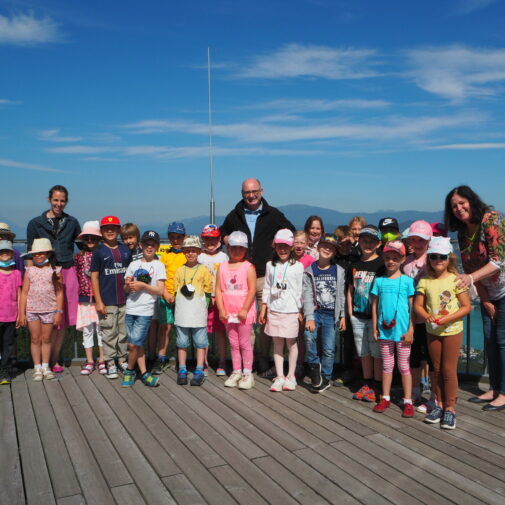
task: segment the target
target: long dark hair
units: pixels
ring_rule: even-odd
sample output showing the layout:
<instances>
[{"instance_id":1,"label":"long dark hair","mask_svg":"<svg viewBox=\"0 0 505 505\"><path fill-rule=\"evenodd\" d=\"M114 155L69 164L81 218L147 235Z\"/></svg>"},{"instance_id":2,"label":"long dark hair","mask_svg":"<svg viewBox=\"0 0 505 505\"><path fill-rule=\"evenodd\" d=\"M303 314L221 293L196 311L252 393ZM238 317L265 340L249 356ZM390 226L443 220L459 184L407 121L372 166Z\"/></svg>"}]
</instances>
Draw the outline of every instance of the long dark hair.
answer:
<instances>
[{"instance_id":1,"label":"long dark hair","mask_svg":"<svg viewBox=\"0 0 505 505\"><path fill-rule=\"evenodd\" d=\"M471 223L478 224L481 222L485 213L492 209L492 207L484 203L481 199L478 194L473 191L468 185L461 185L451 190L447 195L445 199L444 221L446 229L450 231L463 231L466 229L466 225L455 216L452 209L451 202L452 197L456 194L469 201L471 212Z\"/></svg>"},{"instance_id":2,"label":"long dark hair","mask_svg":"<svg viewBox=\"0 0 505 505\"><path fill-rule=\"evenodd\" d=\"M304 227L304 231L308 234L311 227L314 221L319 221L319 222L321 226L321 232L322 236L325 234L324 225L322 218L321 217L316 215L313 215L308 217L305 223Z\"/></svg>"},{"instance_id":3,"label":"long dark hair","mask_svg":"<svg viewBox=\"0 0 505 505\"><path fill-rule=\"evenodd\" d=\"M294 250L292 247L288 260L288 264L291 265L296 264L297 260L295 256ZM272 265L274 266L281 261L275 249L275 243L272 258Z\"/></svg>"}]
</instances>

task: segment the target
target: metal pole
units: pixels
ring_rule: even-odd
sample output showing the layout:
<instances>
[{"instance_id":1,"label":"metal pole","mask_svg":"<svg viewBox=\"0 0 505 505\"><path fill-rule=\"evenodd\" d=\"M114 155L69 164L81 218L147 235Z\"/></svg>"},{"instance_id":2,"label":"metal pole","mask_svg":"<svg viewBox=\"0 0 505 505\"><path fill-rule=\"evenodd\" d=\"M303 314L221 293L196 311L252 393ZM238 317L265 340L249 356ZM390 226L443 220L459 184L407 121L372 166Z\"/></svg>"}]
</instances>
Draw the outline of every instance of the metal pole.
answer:
<instances>
[{"instance_id":1,"label":"metal pole","mask_svg":"<svg viewBox=\"0 0 505 505\"><path fill-rule=\"evenodd\" d=\"M210 51L210 47L208 47L208 99L209 137L209 150L210 172L210 223L215 225L215 212L214 189L213 159L212 152L212 121L211 98L211 72Z\"/></svg>"}]
</instances>

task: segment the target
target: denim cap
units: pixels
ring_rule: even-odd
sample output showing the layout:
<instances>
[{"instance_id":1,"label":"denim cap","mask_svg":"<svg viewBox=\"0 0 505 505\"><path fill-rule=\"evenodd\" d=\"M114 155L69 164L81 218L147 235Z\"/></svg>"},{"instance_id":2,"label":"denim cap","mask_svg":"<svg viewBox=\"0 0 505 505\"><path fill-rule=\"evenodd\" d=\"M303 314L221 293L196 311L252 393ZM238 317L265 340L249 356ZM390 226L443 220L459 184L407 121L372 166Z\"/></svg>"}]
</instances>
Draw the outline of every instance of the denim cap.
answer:
<instances>
[{"instance_id":1,"label":"denim cap","mask_svg":"<svg viewBox=\"0 0 505 505\"><path fill-rule=\"evenodd\" d=\"M448 255L453 252L453 248L449 238L445 237L433 237L430 242L428 247L427 254L439 254Z\"/></svg>"},{"instance_id":2,"label":"denim cap","mask_svg":"<svg viewBox=\"0 0 505 505\"><path fill-rule=\"evenodd\" d=\"M188 248L193 248L191 247L202 249L202 245L201 242L200 237L199 237L195 235L189 235L184 238L184 240L181 249ZM176 233L180 233L178 232L173 232Z\"/></svg>"},{"instance_id":3,"label":"denim cap","mask_svg":"<svg viewBox=\"0 0 505 505\"><path fill-rule=\"evenodd\" d=\"M419 220L412 223L409 228L408 237L419 237L425 240L431 240L433 233L432 229L431 224L423 220Z\"/></svg>"},{"instance_id":4,"label":"denim cap","mask_svg":"<svg viewBox=\"0 0 505 505\"><path fill-rule=\"evenodd\" d=\"M185 227L183 223L181 222L174 222L176 221L169 223L168 228L168 234L173 233L175 233L185 235L186 233Z\"/></svg>"},{"instance_id":5,"label":"denim cap","mask_svg":"<svg viewBox=\"0 0 505 505\"><path fill-rule=\"evenodd\" d=\"M229 235L228 240L228 246L237 246L241 247L248 248L248 239L247 235L243 232L239 231L234 231Z\"/></svg>"},{"instance_id":6,"label":"denim cap","mask_svg":"<svg viewBox=\"0 0 505 505\"><path fill-rule=\"evenodd\" d=\"M12 251L14 250L13 247L12 242L7 240L0 240L0 251L4 250L8 250Z\"/></svg>"},{"instance_id":7,"label":"denim cap","mask_svg":"<svg viewBox=\"0 0 505 505\"><path fill-rule=\"evenodd\" d=\"M365 235L369 236L373 238L377 241L381 241L382 237L382 235L379 229L373 225L367 225L361 229L359 233L359 236Z\"/></svg>"},{"instance_id":8,"label":"denim cap","mask_svg":"<svg viewBox=\"0 0 505 505\"><path fill-rule=\"evenodd\" d=\"M277 244L285 244L289 246L293 246L294 240L294 236L292 231L286 228L287 229L282 229L278 231L277 232L274 238L274 243Z\"/></svg>"},{"instance_id":9,"label":"denim cap","mask_svg":"<svg viewBox=\"0 0 505 505\"><path fill-rule=\"evenodd\" d=\"M383 253L390 252L388 251L393 251L401 255L401 256L405 256L406 255L406 251L405 246L401 241L397 240L393 241L391 241L386 243L383 249Z\"/></svg>"},{"instance_id":10,"label":"denim cap","mask_svg":"<svg viewBox=\"0 0 505 505\"><path fill-rule=\"evenodd\" d=\"M157 243L160 244L160 238L159 234L156 231L150 230L144 232L141 239L141 243L145 242L149 240L153 240Z\"/></svg>"}]
</instances>

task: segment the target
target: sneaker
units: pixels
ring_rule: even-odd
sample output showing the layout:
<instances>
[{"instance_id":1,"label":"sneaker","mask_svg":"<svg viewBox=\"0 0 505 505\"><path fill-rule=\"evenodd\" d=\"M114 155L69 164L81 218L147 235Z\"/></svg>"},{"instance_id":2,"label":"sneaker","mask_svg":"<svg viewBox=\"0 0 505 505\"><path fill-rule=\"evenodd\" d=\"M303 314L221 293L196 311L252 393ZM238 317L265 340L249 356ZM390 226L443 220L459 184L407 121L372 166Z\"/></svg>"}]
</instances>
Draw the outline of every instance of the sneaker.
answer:
<instances>
[{"instance_id":1,"label":"sneaker","mask_svg":"<svg viewBox=\"0 0 505 505\"><path fill-rule=\"evenodd\" d=\"M436 406L424 419L424 422L432 424L436 424L440 422L444 415L443 411L440 407Z\"/></svg>"},{"instance_id":2,"label":"sneaker","mask_svg":"<svg viewBox=\"0 0 505 505\"><path fill-rule=\"evenodd\" d=\"M145 372L141 377L143 384L149 387L155 387L159 386L159 378L154 376L150 373L149 372Z\"/></svg>"},{"instance_id":3,"label":"sneaker","mask_svg":"<svg viewBox=\"0 0 505 505\"><path fill-rule=\"evenodd\" d=\"M402 409L402 417L406 418L410 418L414 417L415 411L412 403L404 403Z\"/></svg>"},{"instance_id":4,"label":"sneaker","mask_svg":"<svg viewBox=\"0 0 505 505\"><path fill-rule=\"evenodd\" d=\"M336 387L343 387L344 385L344 380L342 378L338 378L333 381L333 385Z\"/></svg>"},{"instance_id":5,"label":"sneaker","mask_svg":"<svg viewBox=\"0 0 505 505\"><path fill-rule=\"evenodd\" d=\"M452 430L456 428L456 414L451 411L448 410L444 411L443 417L439 426L443 429L447 429Z\"/></svg>"},{"instance_id":6,"label":"sneaker","mask_svg":"<svg viewBox=\"0 0 505 505\"><path fill-rule=\"evenodd\" d=\"M247 390L251 389L254 385L254 378L252 373L246 373L248 374L243 374L242 377L238 383L238 388L242 390Z\"/></svg>"},{"instance_id":7,"label":"sneaker","mask_svg":"<svg viewBox=\"0 0 505 505\"><path fill-rule=\"evenodd\" d=\"M414 395L412 399L413 405L416 407L420 406L423 404L427 403L427 401L425 398L418 394L419 395Z\"/></svg>"},{"instance_id":8,"label":"sneaker","mask_svg":"<svg viewBox=\"0 0 505 505\"><path fill-rule=\"evenodd\" d=\"M283 384L282 389L284 391L293 391L295 390L297 385L296 378L290 379L286 377Z\"/></svg>"},{"instance_id":9,"label":"sneaker","mask_svg":"<svg viewBox=\"0 0 505 505\"><path fill-rule=\"evenodd\" d=\"M36 368L35 368L32 376L32 380L35 381L42 381L43 379L43 375L42 368L40 367Z\"/></svg>"},{"instance_id":10,"label":"sneaker","mask_svg":"<svg viewBox=\"0 0 505 505\"><path fill-rule=\"evenodd\" d=\"M55 376L53 372L50 368L43 368L41 369L43 377L46 380L52 380L56 377Z\"/></svg>"},{"instance_id":11,"label":"sneaker","mask_svg":"<svg viewBox=\"0 0 505 505\"><path fill-rule=\"evenodd\" d=\"M311 385L313 388L317 388L322 385L321 384L323 379L322 380L321 371L321 365L322 364L319 363L315 364L310 364L309 367L309 373L311 381Z\"/></svg>"},{"instance_id":12,"label":"sneaker","mask_svg":"<svg viewBox=\"0 0 505 505\"><path fill-rule=\"evenodd\" d=\"M369 386L367 385L363 385L359 390L354 393L352 398L356 400L362 400L364 395L370 390Z\"/></svg>"},{"instance_id":13,"label":"sneaker","mask_svg":"<svg viewBox=\"0 0 505 505\"><path fill-rule=\"evenodd\" d=\"M118 364L118 369L123 375L128 369L128 362L126 361L120 361Z\"/></svg>"},{"instance_id":14,"label":"sneaker","mask_svg":"<svg viewBox=\"0 0 505 505\"><path fill-rule=\"evenodd\" d=\"M271 386L270 389L271 392L281 392L284 384L284 377L276 377Z\"/></svg>"},{"instance_id":15,"label":"sneaker","mask_svg":"<svg viewBox=\"0 0 505 505\"><path fill-rule=\"evenodd\" d=\"M104 375L107 374L107 367L105 362L99 362L97 366L97 368L100 374Z\"/></svg>"},{"instance_id":16,"label":"sneaker","mask_svg":"<svg viewBox=\"0 0 505 505\"><path fill-rule=\"evenodd\" d=\"M203 373L205 377L208 377L209 373L209 371L208 367L204 367L203 369Z\"/></svg>"},{"instance_id":17,"label":"sneaker","mask_svg":"<svg viewBox=\"0 0 505 505\"><path fill-rule=\"evenodd\" d=\"M277 377L277 374L275 366L274 366L259 374L259 377L262 378L269 379L273 379Z\"/></svg>"},{"instance_id":18,"label":"sneaker","mask_svg":"<svg viewBox=\"0 0 505 505\"><path fill-rule=\"evenodd\" d=\"M60 365L54 365L52 368L52 372L57 373L63 373L64 371L64 367Z\"/></svg>"},{"instance_id":19,"label":"sneaker","mask_svg":"<svg viewBox=\"0 0 505 505\"><path fill-rule=\"evenodd\" d=\"M0 385L6 385L11 384L10 374L9 374L8 370L4 369L3 369L1 370L0 371Z\"/></svg>"},{"instance_id":20,"label":"sneaker","mask_svg":"<svg viewBox=\"0 0 505 505\"><path fill-rule=\"evenodd\" d=\"M133 370L126 369L123 375L123 379L120 385L122 387L131 387L134 385L135 381L136 372Z\"/></svg>"},{"instance_id":21,"label":"sneaker","mask_svg":"<svg viewBox=\"0 0 505 505\"><path fill-rule=\"evenodd\" d=\"M191 386L200 386L204 383L205 379L205 376L203 370L195 370L195 371L191 380L190 383Z\"/></svg>"},{"instance_id":22,"label":"sneaker","mask_svg":"<svg viewBox=\"0 0 505 505\"><path fill-rule=\"evenodd\" d=\"M81 375L89 375L94 371L95 367L94 363L92 362L85 362L81 367L81 372L80 370Z\"/></svg>"},{"instance_id":23,"label":"sneaker","mask_svg":"<svg viewBox=\"0 0 505 505\"><path fill-rule=\"evenodd\" d=\"M110 379L117 379L118 377L118 373L116 365L115 365L113 361L109 362L107 369L107 378Z\"/></svg>"},{"instance_id":24,"label":"sneaker","mask_svg":"<svg viewBox=\"0 0 505 505\"><path fill-rule=\"evenodd\" d=\"M226 387L236 387L241 380L242 378L242 373L239 371L234 371L228 378L224 383L225 388Z\"/></svg>"},{"instance_id":25,"label":"sneaker","mask_svg":"<svg viewBox=\"0 0 505 505\"><path fill-rule=\"evenodd\" d=\"M421 404L416 407L416 410L421 413L428 414L434 409L437 407L435 401L430 399L426 402Z\"/></svg>"},{"instance_id":26,"label":"sneaker","mask_svg":"<svg viewBox=\"0 0 505 505\"><path fill-rule=\"evenodd\" d=\"M165 359L160 359L159 356L158 357L155 361L153 366L151 372L154 375L158 375L162 374L164 370L168 368L168 364L169 362Z\"/></svg>"},{"instance_id":27,"label":"sneaker","mask_svg":"<svg viewBox=\"0 0 505 505\"><path fill-rule=\"evenodd\" d=\"M224 367L218 367L215 372L215 375L218 376L226 376L226 369L225 371Z\"/></svg>"},{"instance_id":28,"label":"sneaker","mask_svg":"<svg viewBox=\"0 0 505 505\"><path fill-rule=\"evenodd\" d=\"M181 369L183 370L179 370L177 377L177 384L180 385L187 385L188 383L188 377L187 379L188 373L186 369ZM150 372L153 373L153 372L154 371Z\"/></svg>"},{"instance_id":29,"label":"sneaker","mask_svg":"<svg viewBox=\"0 0 505 505\"><path fill-rule=\"evenodd\" d=\"M366 402L372 403L376 402L378 397L380 396L374 389L368 388L368 389L363 395L361 399Z\"/></svg>"},{"instance_id":30,"label":"sneaker","mask_svg":"<svg viewBox=\"0 0 505 505\"><path fill-rule=\"evenodd\" d=\"M373 407L373 411L378 413L382 413L390 406L391 402L387 400L383 399L381 399L379 403L378 403Z\"/></svg>"},{"instance_id":31,"label":"sneaker","mask_svg":"<svg viewBox=\"0 0 505 505\"><path fill-rule=\"evenodd\" d=\"M312 392L317 393L321 393L329 388L330 388L331 384L329 379L323 377L322 380L321 384L320 386L315 388L313 386L311 389Z\"/></svg>"}]
</instances>

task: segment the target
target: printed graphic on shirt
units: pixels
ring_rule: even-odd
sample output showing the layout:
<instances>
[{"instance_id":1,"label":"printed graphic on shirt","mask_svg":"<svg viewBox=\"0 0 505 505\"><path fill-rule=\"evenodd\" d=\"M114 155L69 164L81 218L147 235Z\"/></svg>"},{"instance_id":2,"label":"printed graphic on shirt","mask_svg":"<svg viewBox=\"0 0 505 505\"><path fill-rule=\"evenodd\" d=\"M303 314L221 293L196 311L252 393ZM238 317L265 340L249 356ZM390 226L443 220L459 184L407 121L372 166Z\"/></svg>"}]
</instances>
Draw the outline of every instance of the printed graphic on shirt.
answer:
<instances>
[{"instance_id":1,"label":"printed graphic on shirt","mask_svg":"<svg viewBox=\"0 0 505 505\"><path fill-rule=\"evenodd\" d=\"M353 284L354 289L353 298L353 314L363 317L371 317L371 301L370 292L377 277L384 275L385 271L383 260L380 257L366 262L361 260L352 265L350 269L349 282Z\"/></svg>"},{"instance_id":2,"label":"printed graphic on shirt","mask_svg":"<svg viewBox=\"0 0 505 505\"><path fill-rule=\"evenodd\" d=\"M225 291L240 291L246 289L247 289L247 285L243 286L245 285L237 278L237 273L231 273L230 279L225 284Z\"/></svg>"},{"instance_id":3,"label":"printed graphic on shirt","mask_svg":"<svg viewBox=\"0 0 505 505\"><path fill-rule=\"evenodd\" d=\"M335 311L335 302L337 287L337 279L336 277L337 273L335 265L331 265L328 269L324 270L319 269L315 263L312 263L312 267L316 289L316 301L318 309L329 311Z\"/></svg>"},{"instance_id":4,"label":"printed graphic on shirt","mask_svg":"<svg viewBox=\"0 0 505 505\"><path fill-rule=\"evenodd\" d=\"M133 274L134 279L140 282L142 282L150 285L151 284L152 276L153 271L149 272L144 268L138 268Z\"/></svg>"}]
</instances>

